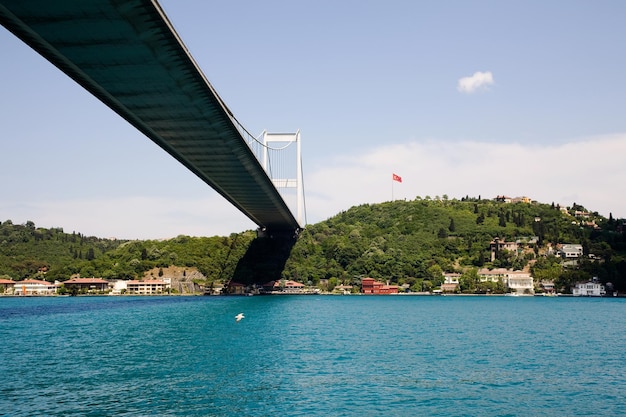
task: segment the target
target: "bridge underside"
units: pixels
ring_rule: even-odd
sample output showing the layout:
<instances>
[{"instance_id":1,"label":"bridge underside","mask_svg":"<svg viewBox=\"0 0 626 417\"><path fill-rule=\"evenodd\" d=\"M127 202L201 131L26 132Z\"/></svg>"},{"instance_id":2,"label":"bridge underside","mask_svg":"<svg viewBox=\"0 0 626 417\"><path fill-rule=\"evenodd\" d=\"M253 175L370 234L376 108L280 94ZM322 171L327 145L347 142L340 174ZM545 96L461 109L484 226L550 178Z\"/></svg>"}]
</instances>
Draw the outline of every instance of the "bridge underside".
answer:
<instances>
[{"instance_id":1,"label":"bridge underside","mask_svg":"<svg viewBox=\"0 0 626 417\"><path fill-rule=\"evenodd\" d=\"M195 62L156 1L144 0L0 0L0 23L125 119L198 176L263 229L283 232L297 230L301 227L243 138L227 108Z\"/></svg>"}]
</instances>

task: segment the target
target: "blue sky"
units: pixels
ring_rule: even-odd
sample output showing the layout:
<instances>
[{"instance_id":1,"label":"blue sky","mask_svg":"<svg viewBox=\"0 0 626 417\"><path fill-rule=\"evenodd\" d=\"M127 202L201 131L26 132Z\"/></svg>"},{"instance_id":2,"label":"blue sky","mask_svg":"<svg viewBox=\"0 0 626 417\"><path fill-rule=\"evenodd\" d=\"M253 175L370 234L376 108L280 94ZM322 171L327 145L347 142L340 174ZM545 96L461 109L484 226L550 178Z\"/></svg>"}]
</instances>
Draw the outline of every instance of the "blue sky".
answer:
<instances>
[{"instance_id":1,"label":"blue sky","mask_svg":"<svg viewBox=\"0 0 626 417\"><path fill-rule=\"evenodd\" d=\"M528 196L541 202L569 205L575 202L606 216L626 217L626 200L623 189L626 172L626 120L623 103L626 92L626 3L619 1L526 1L522 2L478 1L417 2L413 1L217 2L161 0L161 5L201 68L238 119L253 133L301 130L308 223L316 223L356 204L385 202L392 198L392 172L401 176L404 182L393 184L393 198L410 199L428 196ZM103 237L134 238L167 238L182 234L197 236L226 235L256 226L168 155L3 28L0 37L3 58L0 67L0 184L0 221L27 222Z\"/></svg>"}]
</instances>

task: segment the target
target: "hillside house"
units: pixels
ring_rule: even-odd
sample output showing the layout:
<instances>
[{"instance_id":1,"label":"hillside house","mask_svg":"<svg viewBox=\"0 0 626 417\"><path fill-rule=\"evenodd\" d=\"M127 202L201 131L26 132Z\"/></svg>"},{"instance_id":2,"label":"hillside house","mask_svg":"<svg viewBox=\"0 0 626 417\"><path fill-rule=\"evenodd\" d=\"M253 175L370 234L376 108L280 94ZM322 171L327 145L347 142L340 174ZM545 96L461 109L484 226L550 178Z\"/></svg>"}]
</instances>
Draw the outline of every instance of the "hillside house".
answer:
<instances>
[{"instance_id":1,"label":"hillside house","mask_svg":"<svg viewBox=\"0 0 626 417\"><path fill-rule=\"evenodd\" d=\"M531 203L532 199L530 197L524 196L512 198L504 195L497 195L493 200L497 202L512 203Z\"/></svg>"},{"instance_id":2,"label":"hillside house","mask_svg":"<svg viewBox=\"0 0 626 417\"><path fill-rule=\"evenodd\" d=\"M516 238L516 242L518 246L525 245L533 245L537 244L539 240L538 236L524 236L517 239Z\"/></svg>"},{"instance_id":3,"label":"hillside house","mask_svg":"<svg viewBox=\"0 0 626 417\"><path fill-rule=\"evenodd\" d=\"M490 242L491 259L492 263L498 256L501 251L506 250L513 253L517 253L518 249L518 245L517 242L513 242L502 240L496 237L493 241Z\"/></svg>"},{"instance_id":4,"label":"hillside house","mask_svg":"<svg viewBox=\"0 0 626 417\"><path fill-rule=\"evenodd\" d=\"M582 245L578 244L563 244L559 250L558 254L564 259L576 259L580 258L583 254L583 249Z\"/></svg>"}]
</instances>

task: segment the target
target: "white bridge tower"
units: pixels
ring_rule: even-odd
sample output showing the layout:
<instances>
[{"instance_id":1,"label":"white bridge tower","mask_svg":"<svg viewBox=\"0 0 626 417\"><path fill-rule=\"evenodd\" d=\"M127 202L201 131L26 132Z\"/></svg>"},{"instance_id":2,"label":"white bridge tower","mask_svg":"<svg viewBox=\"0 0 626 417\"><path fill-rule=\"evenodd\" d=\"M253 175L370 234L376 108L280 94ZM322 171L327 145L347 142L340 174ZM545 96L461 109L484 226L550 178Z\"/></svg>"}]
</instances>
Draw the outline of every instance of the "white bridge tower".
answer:
<instances>
[{"instance_id":1,"label":"white bridge tower","mask_svg":"<svg viewBox=\"0 0 626 417\"><path fill-rule=\"evenodd\" d=\"M295 188L296 194L295 198L296 212L296 219L299 225L303 228L306 222L304 213L305 209L304 193L304 189L302 181L302 169L301 148L300 131L293 133L273 133L263 132L263 152L262 163L263 167L277 189L291 189ZM288 149L294 142L296 146L295 153L295 166L288 167L286 164L280 163L277 164L271 163L281 158L271 158L269 154ZM290 159L293 155L293 150L288 156Z\"/></svg>"}]
</instances>

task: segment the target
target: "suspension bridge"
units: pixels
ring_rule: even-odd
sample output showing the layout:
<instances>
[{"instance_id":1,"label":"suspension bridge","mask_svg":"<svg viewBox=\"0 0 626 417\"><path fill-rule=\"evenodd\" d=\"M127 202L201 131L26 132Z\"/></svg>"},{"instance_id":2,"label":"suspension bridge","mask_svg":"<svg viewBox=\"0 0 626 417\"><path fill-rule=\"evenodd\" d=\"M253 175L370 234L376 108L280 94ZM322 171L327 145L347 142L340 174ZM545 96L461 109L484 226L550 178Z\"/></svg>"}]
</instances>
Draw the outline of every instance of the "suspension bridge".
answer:
<instances>
[{"instance_id":1,"label":"suspension bridge","mask_svg":"<svg viewBox=\"0 0 626 417\"><path fill-rule=\"evenodd\" d=\"M96 97L203 180L255 223L263 235L297 235L305 224L300 139L300 133L264 133L258 137L253 136L240 124L202 72L156 0L0 0L0 23L7 29ZM272 153L295 143L295 167L290 170L277 169L272 163ZM295 188L295 215L278 188Z\"/></svg>"}]
</instances>

